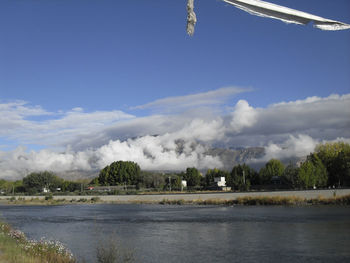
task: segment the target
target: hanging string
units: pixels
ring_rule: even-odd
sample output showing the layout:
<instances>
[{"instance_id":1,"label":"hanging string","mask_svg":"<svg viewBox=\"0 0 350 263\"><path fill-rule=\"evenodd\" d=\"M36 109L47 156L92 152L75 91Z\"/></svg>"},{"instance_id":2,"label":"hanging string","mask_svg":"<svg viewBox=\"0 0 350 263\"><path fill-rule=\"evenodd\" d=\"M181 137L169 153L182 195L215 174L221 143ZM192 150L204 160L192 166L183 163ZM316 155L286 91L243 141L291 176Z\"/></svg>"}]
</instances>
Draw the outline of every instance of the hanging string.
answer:
<instances>
[{"instance_id":1,"label":"hanging string","mask_svg":"<svg viewBox=\"0 0 350 263\"><path fill-rule=\"evenodd\" d=\"M189 36L193 36L194 32L195 25L197 21L195 12L194 11L194 0L188 0L187 7L187 33Z\"/></svg>"}]
</instances>

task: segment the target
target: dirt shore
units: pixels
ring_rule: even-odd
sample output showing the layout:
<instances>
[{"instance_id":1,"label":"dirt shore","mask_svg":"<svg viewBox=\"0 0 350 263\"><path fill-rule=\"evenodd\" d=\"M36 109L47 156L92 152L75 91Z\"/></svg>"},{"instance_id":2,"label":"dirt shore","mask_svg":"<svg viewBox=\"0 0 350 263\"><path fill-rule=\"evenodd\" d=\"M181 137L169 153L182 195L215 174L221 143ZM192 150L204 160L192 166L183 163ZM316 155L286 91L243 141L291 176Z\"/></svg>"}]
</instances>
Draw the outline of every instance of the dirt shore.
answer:
<instances>
[{"instance_id":1,"label":"dirt shore","mask_svg":"<svg viewBox=\"0 0 350 263\"><path fill-rule=\"evenodd\" d=\"M210 200L214 199L219 200L234 200L240 197L244 197L248 196L253 197L259 197L263 196L274 197L278 196L283 197L296 197L308 199L321 197L326 198L345 196L350 194L350 189L329 189L325 190L318 190L296 191L281 191L259 192L243 192L203 193L195 193L173 194L132 195L102 195L98 196L102 202L129 203L135 203L139 202L150 203L156 203L165 200L182 200L186 201L203 200ZM74 196L64 196L58 195L53 197L54 200L65 199L66 201L75 200L82 198L90 198L95 197L90 195ZM46 198L43 196L16 196L17 199L20 198L27 200L34 198L38 198L40 200ZM9 198L12 196L0 196L0 200L4 200Z\"/></svg>"}]
</instances>

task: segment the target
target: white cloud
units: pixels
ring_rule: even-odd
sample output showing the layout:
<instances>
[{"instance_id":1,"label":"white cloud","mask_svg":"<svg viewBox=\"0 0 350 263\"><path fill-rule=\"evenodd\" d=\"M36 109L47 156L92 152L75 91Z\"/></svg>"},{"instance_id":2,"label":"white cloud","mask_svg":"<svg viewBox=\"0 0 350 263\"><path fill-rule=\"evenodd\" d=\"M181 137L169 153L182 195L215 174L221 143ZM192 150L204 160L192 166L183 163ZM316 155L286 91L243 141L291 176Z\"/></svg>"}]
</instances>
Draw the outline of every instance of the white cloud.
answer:
<instances>
[{"instance_id":1,"label":"white cloud","mask_svg":"<svg viewBox=\"0 0 350 263\"><path fill-rule=\"evenodd\" d=\"M30 106L26 105L26 102L22 101L13 101L15 102L4 103L0 103L0 136L6 136L12 133L17 130L23 130L31 126L31 121L25 119L29 117L45 116L53 114L46 111L39 106Z\"/></svg>"},{"instance_id":2,"label":"white cloud","mask_svg":"<svg viewBox=\"0 0 350 263\"><path fill-rule=\"evenodd\" d=\"M222 104L234 96L240 93L251 91L251 89L235 87L226 87L206 92L181 96L169 97L161 99L156 100L152 102L134 107L133 109L152 109L160 111L169 111L173 112L196 107L218 105Z\"/></svg>"},{"instance_id":3,"label":"white cloud","mask_svg":"<svg viewBox=\"0 0 350 263\"><path fill-rule=\"evenodd\" d=\"M171 140L169 135L159 136L160 137L147 136L133 140L128 140L123 142L119 141L112 141L107 145L103 146L96 151L96 154L100 157L98 163L100 167L102 167L116 160L131 160L139 163L142 169L151 170L182 170L188 167L194 166L200 169L212 167L223 166L219 159L215 157L205 155L206 150L202 145L189 141L185 141L183 144L175 140Z\"/></svg>"},{"instance_id":4,"label":"white cloud","mask_svg":"<svg viewBox=\"0 0 350 263\"><path fill-rule=\"evenodd\" d=\"M250 109L251 112L254 112L254 124L250 126L241 127L240 134L228 129L226 135L232 144L242 143L244 145L266 145L271 141L279 143L286 140L290 135L297 136L300 134L305 134L310 136L319 140L332 140L338 137L350 138L350 93L342 96L336 95L332 95L325 98L313 97L302 100L273 104L265 108L260 108ZM244 119L249 123L249 118Z\"/></svg>"},{"instance_id":5,"label":"white cloud","mask_svg":"<svg viewBox=\"0 0 350 263\"><path fill-rule=\"evenodd\" d=\"M265 155L262 160L267 161L273 158L281 159L293 157L298 156L298 157L305 156L313 152L315 148L320 142L307 135L300 134L297 136L289 135L289 138L285 142L278 144L271 142L265 147Z\"/></svg>"},{"instance_id":6,"label":"white cloud","mask_svg":"<svg viewBox=\"0 0 350 263\"><path fill-rule=\"evenodd\" d=\"M201 169L223 166L223 162L216 157L206 155L207 147L218 145L228 147L265 146L266 154L262 160L273 158L287 158L295 156L304 156L313 151L317 143L336 140L350 141L350 95L333 95L324 98L312 97L296 101L276 103L264 108L255 108L244 100L238 101L230 114L224 114L208 107L203 110L190 109L179 114L165 115L161 114L138 118L119 111L86 113L82 108L76 108L68 112L50 113L39 107L31 107L22 102L16 102L12 104L0 104L0 130L7 129L12 135L5 138L14 138L22 142L44 143L61 146L62 152L46 149L39 151L26 151L22 146L12 151L0 151L0 177L20 177L33 170L51 170L55 171L99 169L116 160L130 160L138 162L142 169L158 170L180 170L193 165ZM7 125L10 120L3 116L6 111L14 116L15 124ZM29 120L25 116L45 116L44 120L40 121ZM0 134L3 138L8 133L4 132Z\"/></svg>"},{"instance_id":7,"label":"white cloud","mask_svg":"<svg viewBox=\"0 0 350 263\"><path fill-rule=\"evenodd\" d=\"M266 162L272 158L279 159L286 159L296 157L302 157L306 156L314 151L317 145L321 143L332 142L337 142L341 141L343 142L350 143L350 138L337 138L333 140L323 140L321 141L304 134L300 134L297 136L289 135L288 139L280 143L276 143L270 142L265 148L265 155L261 158L257 160L252 160L252 162Z\"/></svg>"},{"instance_id":8,"label":"white cloud","mask_svg":"<svg viewBox=\"0 0 350 263\"><path fill-rule=\"evenodd\" d=\"M120 111L98 111L89 113L80 108L75 108L70 111L64 112L49 112L43 109L39 106L32 106L25 102L21 101L5 103L0 104L0 136L12 140L16 140L22 143L30 144L57 145L66 143L74 138L86 134L90 134L105 129L106 125L110 125L123 120L134 118L134 116Z\"/></svg>"},{"instance_id":9,"label":"white cloud","mask_svg":"<svg viewBox=\"0 0 350 263\"><path fill-rule=\"evenodd\" d=\"M89 163L89 151L74 153L68 152L59 153L49 150L31 151L27 152L25 147L17 147L16 149L8 152L0 152L1 161L0 162L0 178L16 179L24 176L31 172L47 170L58 172L63 172L69 170L88 170L93 169Z\"/></svg>"},{"instance_id":10,"label":"white cloud","mask_svg":"<svg viewBox=\"0 0 350 263\"><path fill-rule=\"evenodd\" d=\"M19 147L12 151L8 152L0 152L0 178L15 179L23 177L31 172L47 170L59 172L79 170L88 171L101 169L112 162L117 160L134 161L138 163L142 169L151 170L182 170L188 167L196 167L200 169L206 169L212 167L220 167L224 164L218 159L220 158L206 155L206 147L193 141L181 141L176 139L176 135L166 134L162 136L146 136L135 139L130 139L126 141L115 140L94 150L90 149L76 152L68 151L60 153L48 150L33 151L27 152L24 147Z\"/></svg>"},{"instance_id":11,"label":"white cloud","mask_svg":"<svg viewBox=\"0 0 350 263\"><path fill-rule=\"evenodd\" d=\"M249 127L253 126L255 124L257 116L257 112L256 111L253 107L249 106L248 102L244 100L239 100L236 105L232 114L232 118L231 122L232 130L236 132L241 132L242 128Z\"/></svg>"}]
</instances>

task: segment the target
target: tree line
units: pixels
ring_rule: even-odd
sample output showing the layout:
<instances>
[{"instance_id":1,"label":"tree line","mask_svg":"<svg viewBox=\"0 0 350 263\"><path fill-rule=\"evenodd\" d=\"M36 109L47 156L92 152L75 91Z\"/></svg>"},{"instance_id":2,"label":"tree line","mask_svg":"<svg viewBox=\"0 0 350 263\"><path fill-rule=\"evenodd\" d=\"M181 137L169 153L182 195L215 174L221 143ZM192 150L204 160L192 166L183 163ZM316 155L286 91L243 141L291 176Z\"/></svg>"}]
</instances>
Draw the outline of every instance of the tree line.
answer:
<instances>
[{"instance_id":1,"label":"tree line","mask_svg":"<svg viewBox=\"0 0 350 263\"><path fill-rule=\"evenodd\" d=\"M298 165L291 163L286 166L279 160L275 159L269 160L258 172L246 164L240 164L233 167L231 171L220 170L216 168L208 170L204 176L194 167L187 168L184 172L171 174L163 174L141 171L140 167L136 163L119 161L111 164L102 169L98 177L93 180L92 184L105 186L127 184L134 185L138 188L167 189L171 188L177 190L181 189L181 181L186 179L188 188L197 190L210 189L214 182L214 178L219 177L225 177L226 185L230 187L234 190L248 190L254 187L258 189L267 187L273 185L277 188L281 187L293 189L302 189L331 187L350 186L350 145L343 142L337 142L333 143L327 143L318 145L313 153L310 153L303 162Z\"/></svg>"},{"instance_id":2,"label":"tree line","mask_svg":"<svg viewBox=\"0 0 350 263\"><path fill-rule=\"evenodd\" d=\"M187 189L192 190L202 190L211 189L214 184L215 177L225 177L226 185L233 190L237 190L244 191L252 189L267 189L270 187L278 188L301 189L350 186L350 145L343 142L338 142L334 143L327 143L318 145L313 153L310 153L303 162L298 165L290 163L286 167L280 160L274 159L269 160L258 172L246 164L240 164L233 167L231 171L227 171L215 168L207 170L206 174L202 175L199 170L193 167L188 167L185 171L178 173L163 173L146 171L142 171L137 163L129 161L116 161L105 167L100 171L98 176L89 182L87 181L81 182L65 180L52 173L47 171L30 173L21 180L11 182L4 180L0 180L0 188L3 193L20 193L34 194L42 192L45 189L51 192L81 192L87 185L104 187L113 186L132 186L136 189L171 190L182 190L182 180L187 181Z\"/></svg>"},{"instance_id":3,"label":"tree line","mask_svg":"<svg viewBox=\"0 0 350 263\"><path fill-rule=\"evenodd\" d=\"M77 193L81 191L83 185L85 185L88 183L86 180L76 181L65 180L56 175L52 172L48 171L44 171L42 172L35 172L31 173L26 176L21 180L14 181L14 182L1 179L0 182L0 189L2 194L8 194L25 193L31 195L44 192L62 192Z\"/></svg>"}]
</instances>

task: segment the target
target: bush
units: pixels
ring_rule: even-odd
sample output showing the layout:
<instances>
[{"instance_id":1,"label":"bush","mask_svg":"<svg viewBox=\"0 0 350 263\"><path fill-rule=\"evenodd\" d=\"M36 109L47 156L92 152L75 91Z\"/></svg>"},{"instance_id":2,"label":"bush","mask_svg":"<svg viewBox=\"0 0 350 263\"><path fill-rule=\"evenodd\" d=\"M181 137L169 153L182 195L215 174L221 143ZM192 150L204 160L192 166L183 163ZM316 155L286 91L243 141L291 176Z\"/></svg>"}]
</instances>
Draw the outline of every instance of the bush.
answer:
<instances>
[{"instance_id":1,"label":"bush","mask_svg":"<svg viewBox=\"0 0 350 263\"><path fill-rule=\"evenodd\" d=\"M51 194L49 194L45 196L45 200L48 201L53 200L53 195Z\"/></svg>"},{"instance_id":2,"label":"bush","mask_svg":"<svg viewBox=\"0 0 350 263\"><path fill-rule=\"evenodd\" d=\"M135 262L134 256L132 252L122 247L119 243L112 239L111 239L107 242L100 242L100 244L97 248L96 250L97 262L100 263L130 263Z\"/></svg>"},{"instance_id":3,"label":"bush","mask_svg":"<svg viewBox=\"0 0 350 263\"><path fill-rule=\"evenodd\" d=\"M92 197L91 200L91 202L100 202L101 200L101 198L99 197Z\"/></svg>"}]
</instances>

